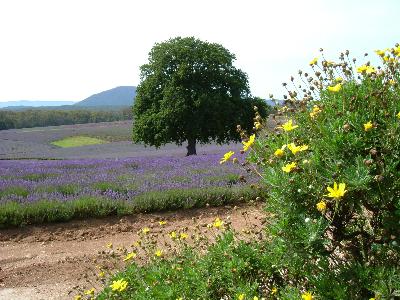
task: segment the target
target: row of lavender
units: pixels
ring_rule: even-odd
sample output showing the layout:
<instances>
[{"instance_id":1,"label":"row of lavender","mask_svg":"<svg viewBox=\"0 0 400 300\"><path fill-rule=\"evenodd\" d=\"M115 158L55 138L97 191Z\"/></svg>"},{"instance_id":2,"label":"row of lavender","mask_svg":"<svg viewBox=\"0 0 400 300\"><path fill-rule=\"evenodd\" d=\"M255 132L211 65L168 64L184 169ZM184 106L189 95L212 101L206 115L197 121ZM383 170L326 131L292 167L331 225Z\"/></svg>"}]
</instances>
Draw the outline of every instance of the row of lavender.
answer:
<instances>
[{"instance_id":1,"label":"row of lavender","mask_svg":"<svg viewBox=\"0 0 400 300\"><path fill-rule=\"evenodd\" d=\"M175 189L202 188L240 184L239 177L242 172L237 165L227 164L219 165L220 153L187 157L166 156L160 157L144 157L120 159L48 160L6 160L0 161L0 204L12 201L22 203L34 203L41 200L47 200L70 201L83 196L93 196L116 200L133 200L135 196L148 192Z\"/></svg>"}]
</instances>

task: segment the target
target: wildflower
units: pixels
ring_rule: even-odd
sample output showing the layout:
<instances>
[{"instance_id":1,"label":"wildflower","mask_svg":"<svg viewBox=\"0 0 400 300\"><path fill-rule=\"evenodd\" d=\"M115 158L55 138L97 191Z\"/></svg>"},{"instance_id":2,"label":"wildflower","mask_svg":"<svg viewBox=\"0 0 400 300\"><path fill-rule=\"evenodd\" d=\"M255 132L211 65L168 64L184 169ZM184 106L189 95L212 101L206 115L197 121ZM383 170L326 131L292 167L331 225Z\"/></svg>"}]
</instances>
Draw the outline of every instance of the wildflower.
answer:
<instances>
[{"instance_id":1,"label":"wildflower","mask_svg":"<svg viewBox=\"0 0 400 300\"><path fill-rule=\"evenodd\" d=\"M104 271L100 271L98 275L98 277L102 278L105 277L105 272Z\"/></svg>"},{"instance_id":2,"label":"wildflower","mask_svg":"<svg viewBox=\"0 0 400 300\"><path fill-rule=\"evenodd\" d=\"M262 126L260 122L255 122L254 125L257 131L258 130L262 127Z\"/></svg>"},{"instance_id":3,"label":"wildflower","mask_svg":"<svg viewBox=\"0 0 400 300\"><path fill-rule=\"evenodd\" d=\"M400 119L400 112L398 112L396 116Z\"/></svg>"},{"instance_id":4,"label":"wildflower","mask_svg":"<svg viewBox=\"0 0 400 300\"><path fill-rule=\"evenodd\" d=\"M172 239L176 239L177 237L177 235L175 231L173 231L169 233L170 238Z\"/></svg>"},{"instance_id":5,"label":"wildflower","mask_svg":"<svg viewBox=\"0 0 400 300\"><path fill-rule=\"evenodd\" d=\"M288 149L295 155L298 152L307 150L309 148L308 145L296 146L295 143L291 143L287 145Z\"/></svg>"},{"instance_id":6,"label":"wildflower","mask_svg":"<svg viewBox=\"0 0 400 300\"><path fill-rule=\"evenodd\" d=\"M254 295L253 300L259 300L259 299L256 295L255 297Z\"/></svg>"},{"instance_id":7,"label":"wildflower","mask_svg":"<svg viewBox=\"0 0 400 300\"><path fill-rule=\"evenodd\" d=\"M119 279L119 280L113 282L110 286L112 288L112 292L113 291L123 292L127 287L128 283L127 281L123 279Z\"/></svg>"},{"instance_id":8,"label":"wildflower","mask_svg":"<svg viewBox=\"0 0 400 300\"><path fill-rule=\"evenodd\" d=\"M318 58L319 57L314 58L309 64L311 66L313 66L317 64Z\"/></svg>"},{"instance_id":9,"label":"wildflower","mask_svg":"<svg viewBox=\"0 0 400 300\"><path fill-rule=\"evenodd\" d=\"M220 160L220 164L222 164L228 161L234 153L233 151L228 151L230 152L225 153L223 158Z\"/></svg>"},{"instance_id":10,"label":"wildflower","mask_svg":"<svg viewBox=\"0 0 400 300\"><path fill-rule=\"evenodd\" d=\"M374 67L365 65L363 65L357 68L357 70L358 73L368 73L366 74L376 73L376 69Z\"/></svg>"},{"instance_id":11,"label":"wildflower","mask_svg":"<svg viewBox=\"0 0 400 300\"><path fill-rule=\"evenodd\" d=\"M342 86L342 85L343 84L339 83L334 86L328 86L327 89L332 92L339 92L341 90Z\"/></svg>"},{"instance_id":12,"label":"wildflower","mask_svg":"<svg viewBox=\"0 0 400 300\"><path fill-rule=\"evenodd\" d=\"M163 255L163 250L162 250L159 249L155 251L155 256L160 257L164 256Z\"/></svg>"},{"instance_id":13,"label":"wildflower","mask_svg":"<svg viewBox=\"0 0 400 300\"><path fill-rule=\"evenodd\" d=\"M255 134L253 134L253 136L252 134L247 142L244 142L243 140L242 144L244 145L243 151L246 151L254 144L255 140Z\"/></svg>"},{"instance_id":14,"label":"wildflower","mask_svg":"<svg viewBox=\"0 0 400 300\"><path fill-rule=\"evenodd\" d=\"M274 286L271 290L271 295L273 295L277 293L278 289L275 287Z\"/></svg>"},{"instance_id":15,"label":"wildflower","mask_svg":"<svg viewBox=\"0 0 400 300\"><path fill-rule=\"evenodd\" d=\"M333 188L328 186L327 189L329 193L325 196L332 198L339 199L344 196L347 191L346 189L345 191L346 185L345 183L341 183L338 185L335 181L334 184Z\"/></svg>"},{"instance_id":16,"label":"wildflower","mask_svg":"<svg viewBox=\"0 0 400 300\"><path fill-rule=\"evenodd\" d=\"M281 157L284 155L284 151L281 149L277 149L274 153L274 155L280 158Z\"/></svg>"},{"instance_id":17,"label":"wildflower","mask_svg":"<svg viewBox=\"0 0 400 300\"><path fill-rule=\"evenodd\" d=\"M245 294L241 294L238 296L238 300L244 300L245 298Z\"/></svg>"},{"instance_id":18,"label":"wildflower","mask_svg":"<svg viewBox=\"0 0 400 300\"><path fill-rule=\"evenodd\" d=\"M384 50L375 50L375 51L379 56L383 57L384 56L386 51Z\"/></svg>"},{"instance_id":19,"label":"wildflower","mask_svg":"<svg viewBox=\"0 0 400 300\"><path fill-rule=\"evenodd\" d=\"M167 224L167 221L163 220L161 221L159 221L159 225L162 226Z\"/></svg>"},{"instance_id":20,"label":"wildflower","mask_svg":"<svg viewBox=\"0 0 400 300\"><path fill-rule=\"evenodd\" d=\"M364 131L366 131L366 132L373 128L373 123L372 125L371 121L366 122L368 123L363 124L364 126Z\"/></svg>"},{"instance_id":21,"label":"wildflower","mask_svg":"<svg viewBox=\"0 0 400 300\"><path fill-rule=\"evenodd\" d=\"M84 292L85 295L92 295L93 296L95 292L95 290L96 289L92 288L91 289Z\"/></svg>"},{"instance_id":22,"label":"wildflower","mask_svg":"<svg viewBox=\"0 0 400 300\"><path fill-rule=\"evenodd\" d=\"M309 292L304 292L302 295L302 299L305 300L313 300L313 297L311 293Z\"/></svg>"},{"instance_id":23,"label":"wildflower","mask_svg":"<svg viewBox=\"0 0 400 300\"><path fill-rule=\"evenodd\" d=\"M147 227L146 227L142 229L143 234L146 234L150 232L150 229Z\"/></svg>"},{"instance_id":24,"label":"wildflower","mask_svg":"<svg viewBox=\"0 0 400 300\"><path fill-rule=\"evenodd\" d=\"M389 84L393 86L396 84L396 81L392 79L390 81L389 79Z\"/></svg>"},{"instance_id":25,"label":"wildflower","mask_svg":"<svg viewBox=\"0 0 400 300\"><path fill-rule=\"evenodd\" d=\"M311 114L309 114L312 119L313 119L322 111L318 106L314 105L312 112L309 113Z\"/></svg>"},{"instance_id":26,"label":"wildflower","mask_svg":"<svg viewBox=\"0 0 400 300\"><path fill-rule=\"evenodd\" d=\"M400 56L400 46L397 46L397 47L393 49L395 54L398 56Z\"/></svg>"},{"instance_id":27,"label":"wildflower","mask_svg":"<svg viewBox=\"0 0 400 300\"><path fill-rule=\"evenodd\" d=\"M224 223L220 218L216 218L212 225L214 226L212 227L218 228L218 229L222 227Z\"/></svg>"},{"instance_id":28,"label":"wildflower","mask_svg":"<svg viewBox=\"0 0 400 300\"><path fill-rule=\"evenodd\" d=\"M326 209L326 202L322 200L316 204L316 206L317 210L321 212L321 213L325 211Z\"/></svg>"},{"instance_id":29,"label":"wildflower","mask_svg":"<svg viewBox=\"0 0 400 300\"><path fill-rule=\"evenodd\" d=\"M132 259L136 257L136 253L135 252L131 252L129 253L125 256L124 261L127 261Z\"/></svg>"},{"instance_id":30,"label":"wildflower","mask_svg":"<svg viewBox=\"0 0 400 300\"><path fill-rule=\"evenodd\" d=\"M283 131L290 131L295 129L299 126L297 125L293 125L293 120L291 119L289 120L280 127L277 128L281 128L285 130Z\"/></svg>"},{"instance_id":31,"label":"wildflower","mask_svg":"<svg viewBox=\"0 0 400 300\"><path fill-rule=\"evenodd\" d=\"M74 300L82 300L82 296L78 294L78 296L77 294L74 298Z\"/></svg>"},{"instance_id":32,"label":"wildflower","mask_svg":"<svg viewBox=\"0 0 400 300\"><path fill-rule=\"evenodd\" d=\"M111 242L106 245L107 248L112 249L113 245Z\"/></svg>"},{"instance_id":33,"label":"wildflower","mask_svg":"<svg viewBox=\"0 0 400 300\"><path fill-rule=\"evenodd\" d=\"M186 233L180 233L180 239L182 240L183 239L187 239L188 238L188 234Z\"/></svg>"},{"instance_id":34,"label":"wildflower","mask_svg":"<svg viewBox=\"0 0 400 300\"><path fill-rule=\"evenodd\" d=\"M296 166L296 162L291 162L293 163L287 164L286 165L282 167L282 170L287 173L291 172L292 170L296 168L297 164Z\"/></svg>"},{"instance_id":35,"label":"wildflower","mask_svg":"<svg viewBox=\"0 0 400 300\"><path fill-rule=\"evenodd\" d=\"M339 83L343 82L343 78L341 77L337 77L335 80L335 82Z\"/></svg>"}]
</instances>

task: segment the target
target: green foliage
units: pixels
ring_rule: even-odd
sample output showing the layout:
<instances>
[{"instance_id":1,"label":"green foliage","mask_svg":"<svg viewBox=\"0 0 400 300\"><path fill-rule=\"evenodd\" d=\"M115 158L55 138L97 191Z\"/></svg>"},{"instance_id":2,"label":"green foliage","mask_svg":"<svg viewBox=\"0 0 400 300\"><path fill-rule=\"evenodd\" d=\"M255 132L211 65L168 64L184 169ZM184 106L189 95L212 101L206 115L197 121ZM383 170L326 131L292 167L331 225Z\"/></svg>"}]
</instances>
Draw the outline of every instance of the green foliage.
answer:
<instances>
[{"instance_id":1,"label":"green foliage","mask_svg":"<svg viewBox=\"0 0 400 300\"><path fill-rule=\"evenodd\" d=\"M50 143L54 145L62 148L77 147L89 145L93 145L105 143L106 142L102 140L97 138L82 136L73 136L62 139Z\"/></svg>"},{"instance_id":2,"label":"green foliage","mask_svg":"<svg viewBox=\"0 0 400 300\"><path fill-rule=\"evenodd\" d=\"M121 293L114 292L108 286L96 299L141 299L145 300L154 299L220 299L225 295L231 295L233 299L237 299L240 294L248 295L246 299L250 299L259 294L257 290L258 285L256 280L258 274L251 270L263 268L262 248L258 245L235 241L233 233L229 231L217 239L217 243L208 249L207 255L202 255L194 249L188 247L184 249L180 255L165 259L155 259L146 266L141 266L135 263L131 264L125 271L117 274L112 280L124 279L128 281L128 289Z\"/></svg>"},{"instance_id":3,"label":"green foliage","mask_svg":"<svg viewBox=\"0 0 400 300\"><path fill-rule=\"evenodd\" d=\"M132 119L131 108L114 111L112 110L105 111L83 110L36 110L16 111L0 110L0 130L39 127L89 123L108 122L127 120Z\"/></svg>"},{"instance_id":4,"label":"green foliage","mask_svg":"<svg viewBox=\"0 0 400 300\"><path fill-rule=\"evenodd\" d=\"M178 37L155 45L149 54L149 62L141 67L141 82L137 89L137 93L133 109L135 124L133 131L133 138L135 142L141 142L158 147L169 142L175 142L180 145L187 140L194 147L196 142L207 143L213 140L219 143L240 139L235 129L238 123L242 123L245 128L252 128L252 107L257 104L266 116L266 104L260 99L250 97L247 77L245 73L233 66L235 56L219 44L204 42L194 38L182 38Z\"/></svg>"},{"instance_id":5,"label":"green foliage","mask_svg":"<svg viewBox=\"0 0 400 300\"><path fill-rule=\"evenodd\" d=\"M298 100L296 91L289 91L289 99L277 114L287 121L292 120L296 127L290 130L283 123L271 134L258 136L250 160L259 165L263 180L269 192L268 211L275 216L267 230L271 237L270 252L275 258L274 265L282 274L274 280L284 287L291 286L313 290L323 299L367 299L375 295L387 299L399 294L400 258L400 139L399 64L396 58L397 50L393 49L379 70L367 65L356 70L350 67L348 56L342 54L340 64L323 61L321 67L313 66L313 75L301 75L302 84L306 91L304 98ZM327 188L333 188L335 183L345 185L344 193L331 194ZM291 142L296 146L307 145L308 148L293 154ZM296 166L286 173L282 168L293 162Z\"/></svg>"},{"instance_id":6,"label":"green foliage","mask_svg":"<svg viewBox=\"0 0 400 300\"><path fill-rule=\"evenodd\" d=\"M8 202L0 205L0 228L15 227L31 224L37 224L92 217L100 217L112 215L124 215L142 212L146 212L203 207L207 205L216 206L226 204L251 201L262 195L262 192L248 188L222 187L204 189L182 189L170 190L159 192L150 192L137 196L132 202L124 201L108 200L97 197L83 197L77 200L64 202L45 199L34 203L28 203ZM60 192L66 195L75 194L79 193L79 187L71 184L54 187L52 190ZM28 191L18 187L14 187L0 191L0 198L7 193L26 197L28 195ZM118 187L105 184L98 187L104 189L104 191L111 189L118 190Z\"/></svg>"}]
</instances>

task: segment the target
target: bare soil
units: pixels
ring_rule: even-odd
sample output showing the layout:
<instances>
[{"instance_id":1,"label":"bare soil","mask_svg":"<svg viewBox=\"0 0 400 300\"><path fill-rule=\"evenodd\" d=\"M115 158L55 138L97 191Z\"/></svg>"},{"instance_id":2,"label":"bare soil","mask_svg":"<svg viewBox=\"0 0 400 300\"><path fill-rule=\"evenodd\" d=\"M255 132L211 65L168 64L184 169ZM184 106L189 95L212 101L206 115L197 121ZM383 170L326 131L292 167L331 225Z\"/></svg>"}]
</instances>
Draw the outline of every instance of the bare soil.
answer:
<instances>
[{"instance_id":1,"label":"bare soil","mask_svg":"<svg viewBox=\"0 0 400 300\"><path fill-rule=\"evenodd\" d=\"M141 214L119 218L115 217L73 221L66 223L61 223L4 230L0 230L0 299L14 300L27 299L73 299L76 286L87 286L96 274L90 272L94 267L95 262L102 259L101 252L106 249L106 244L111 242L116 246L123 246L128 247L138 237L137 232L146 226L150 227L157 225L158 220L168 220L167 225L161 229L167 233L177 228L190 227L196 222L204 224L213 222L216 217L231 219L233 228L238 230L261 227L265 217L261 204L241 205L237 207L228 206L216 208L207 208L148 214Z\"/></svg>"}]
</instances>

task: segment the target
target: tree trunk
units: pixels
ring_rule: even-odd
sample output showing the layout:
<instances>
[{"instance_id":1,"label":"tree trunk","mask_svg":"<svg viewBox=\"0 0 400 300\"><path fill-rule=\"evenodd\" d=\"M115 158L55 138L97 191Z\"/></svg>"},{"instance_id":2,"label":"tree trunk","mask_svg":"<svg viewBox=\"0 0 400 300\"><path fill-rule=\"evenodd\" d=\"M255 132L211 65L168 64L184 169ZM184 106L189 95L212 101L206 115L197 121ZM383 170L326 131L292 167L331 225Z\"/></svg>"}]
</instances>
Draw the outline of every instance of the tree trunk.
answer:
<instances>
[{"instance_id":1,"label":"tree trunk","mask_svg":"<svg viewBox=\"0 0 400 300\"><path fill-rule=\"evenodd\" d=\"M187 152L186 156L195 155L197 155L196 150L196 139L189 138L188 140L188 144L186 148L187 148Z\"/></svg>"}]
</instances>

